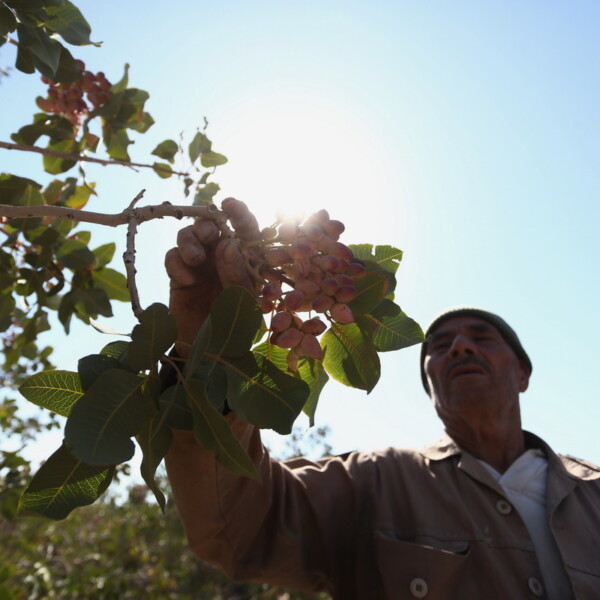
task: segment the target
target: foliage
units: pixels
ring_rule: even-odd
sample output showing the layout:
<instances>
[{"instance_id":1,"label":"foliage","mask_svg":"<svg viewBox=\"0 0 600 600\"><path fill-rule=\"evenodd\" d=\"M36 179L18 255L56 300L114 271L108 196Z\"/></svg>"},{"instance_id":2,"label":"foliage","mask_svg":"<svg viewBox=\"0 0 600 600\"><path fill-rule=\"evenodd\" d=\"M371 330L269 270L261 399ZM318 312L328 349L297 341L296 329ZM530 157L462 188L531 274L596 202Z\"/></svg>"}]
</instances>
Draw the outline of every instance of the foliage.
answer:
<instances>
[{"instance_id":1,"label":"foliage","mask_svg":"<svg viewBox=\"0 0 600 600\"><path fill-rule=\"evenodd\" d=\"M29 517L11 521L0 518L0 535L3 541L0 551L0 598L14 600L39 600L50 597L59 600L93 599L102 600L152 599L263 600L271 599L304 600L325 600L325 595L304 594L261 584L234 583L186 550L185 536L175 507L169 504L163 516L152 503L145 502L146 486L133 486L124 502L108 498L81 509L59 523L45 519Z\"/></svg>"},{"instance_id":2,"label":"foliage","mask_svg":"<svg viewBox=\"0 0 600 600\"><path fill-rule=\"evenodd\" d=\"M19 510L61 520L77 507L88 505L104 494L118 470L132 458L136 443L142 450L141 475L164 511L167 501L154 476L171 443L171 428L188 429L228 469L243 476L258 477L253 463L231 431L223 415L230 409L254 425L288 435L302 410L313 420L320 393L330 376L345 385L371 392L380 377L379 352L395 350L423 341L422 330L394 303L395 275L402 253L392 246L364 244L350 247L338 241L345 227L322 210L303 223L278 223L262 230L258 240L239 240L227 217L211 202L219 187L208 178L227 158L213 149L205 129L197 131L185 150L182 141L164 140L151 152L160 162L133 163L129 153L132 136L146 134L155 121L145 109L149 93L129 86L128 65L120 81L112 84L103 72L93 73L62 44L92 45L91 28L79 10L69 0L5 0L0 7L0 33L17 45L16 68L25 73L40 72L48 94L36 100L40 111L0 147L42 153L44 171L52 177L47 185L12 174L0 174L0 213L4 240L0 248L0 331L4 347L6 377L34 404L66 418L63 444L51 454L28 484L20 499ZM160 177L179 176L186 197L193 193L192 204L219 223L221 233L238 243L256 287L253 292L238 286L227 287L215 301L184 366L167 357L177 335L175 321L162 303L140 308L134 279L135 229L146 219L163 215L165 207L135 207L141 193L118 218L128 225L125 260L128 277L109 267L116 245L90 246L91 232L77 229L80 221L117 225L83 209L97 192L95 184L87 180L84 166L87 162L152 169ZM126 341L110 343L97 354L80 358L77 372L55 371L50 362L52 348L38 349L38 335L49 329L49 311L54 311L67 334L73 317L84 321L112 315L111 301L129 300L139 321ZM165 389L158 373L164 362L175 372L174 383ZM187 171L175 171L172 164L185 155L188 165ZM181 219L185 210L173 206L172 215Z\"/></svg>"}]
</instances>

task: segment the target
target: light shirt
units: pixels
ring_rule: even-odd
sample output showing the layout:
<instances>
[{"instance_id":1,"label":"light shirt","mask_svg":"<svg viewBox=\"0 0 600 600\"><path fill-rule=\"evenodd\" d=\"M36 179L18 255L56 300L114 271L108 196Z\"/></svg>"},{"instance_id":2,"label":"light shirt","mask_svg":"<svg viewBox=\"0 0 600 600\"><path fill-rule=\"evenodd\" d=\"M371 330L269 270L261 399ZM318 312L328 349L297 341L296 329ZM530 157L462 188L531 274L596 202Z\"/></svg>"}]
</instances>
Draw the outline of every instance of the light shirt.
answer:
<instances>
[{"instance_id":1,"label":"light shirt","mask_svg":"<svg viewBox=\"0 0 600 600\"><path fill-rule=\"evenodd\" d=\"M544 582L545 591L549 600L568 600L573 598L572 589L556 543L550 529L546 511L547 461L542 451L538 449L528 449L502 474L485 462L480 460L504 491L506 496L517 510L529 531L536 553Z\"/></svg>"}]
</instances>

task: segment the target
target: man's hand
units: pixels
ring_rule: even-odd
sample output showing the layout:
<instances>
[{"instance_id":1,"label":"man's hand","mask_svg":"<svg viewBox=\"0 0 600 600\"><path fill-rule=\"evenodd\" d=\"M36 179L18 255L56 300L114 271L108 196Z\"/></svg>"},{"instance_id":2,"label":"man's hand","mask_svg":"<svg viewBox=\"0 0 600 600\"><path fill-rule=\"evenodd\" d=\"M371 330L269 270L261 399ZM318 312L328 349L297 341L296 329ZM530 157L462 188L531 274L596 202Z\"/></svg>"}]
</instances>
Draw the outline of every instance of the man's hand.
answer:
<instances>
[{"instance_id":1,"label":"man's hand","mask_svg":"<svg viewBox=\"0 0 600 600\"><path fill-rule=\"evenodd\" d=\"M178 341L184 342L176 345L178 354L183 357L187 356L189 348L202 324L207 317L213 302L224 287L231 285L242 285L254 292L254 284L246 269L245 263L239 248L239 240L250 241L258 239L260 235L257 220L244 203L229 197L223 201L221 206L222 210L228 214L231 225L235 231L235 237L228 237L222 233L213 221L208 219L197 219L194 224L180 230L177 239L177 247L168 251L165 258L165 266L171 281L170 302L170 311L176 318L178 330Z\"/></svg>"}]
</instances>

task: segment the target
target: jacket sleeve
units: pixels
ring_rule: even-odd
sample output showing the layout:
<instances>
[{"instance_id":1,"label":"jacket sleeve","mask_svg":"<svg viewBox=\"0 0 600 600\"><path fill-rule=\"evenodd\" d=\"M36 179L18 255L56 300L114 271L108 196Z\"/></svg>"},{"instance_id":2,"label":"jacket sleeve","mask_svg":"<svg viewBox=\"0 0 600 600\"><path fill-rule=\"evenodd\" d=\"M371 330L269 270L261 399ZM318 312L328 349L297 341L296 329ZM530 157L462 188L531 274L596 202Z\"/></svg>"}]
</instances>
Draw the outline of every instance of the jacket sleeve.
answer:
<instances>
[{"instance_id":1,"label":"jacket sleeve","mask_svg":"<svg viewBox=\"0 0 600 600\"><path fill-rule=\"evenodd\" d=\"M215 461L213 454L197 445L189 432L175 432L175 438L166 460L175 500L181 515L190 547L198 556L222 570L235 580L267 582L306 591L332 591L334 573L353 573L356 547L356 523L360 522L361 502L360 486L345 461L336 457L313 463L303 459L286 463L272 459L261 442L259 430L230 414L227 418L235 434L251 456L261 477L260 482L231 474Z\"/></svg>"}]
</instances>

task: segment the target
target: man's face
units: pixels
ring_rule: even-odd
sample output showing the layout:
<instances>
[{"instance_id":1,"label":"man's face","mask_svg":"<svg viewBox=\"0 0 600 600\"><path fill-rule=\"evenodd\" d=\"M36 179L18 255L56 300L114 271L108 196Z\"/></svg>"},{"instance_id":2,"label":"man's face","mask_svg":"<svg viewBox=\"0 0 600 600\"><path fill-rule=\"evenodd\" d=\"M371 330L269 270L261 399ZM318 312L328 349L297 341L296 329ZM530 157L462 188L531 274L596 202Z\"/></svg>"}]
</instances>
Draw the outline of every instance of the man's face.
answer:
<instances>
[{"instance_id":1,"label":"man's face","mask_svg":"<svg viewBox=\"0 0 600 600\"><path fill-rule=\"evenodd\" d=\"M518 404L519 393L527 389L529 372L495 327L486 321L475 317L457 317L444 322L435 329L430 336L424 366L432 398L441 417L448 413L463 412L472 409L479 410L486 406L493 410L502 409L511 404Z\"/></svg>"}]
</instances>

